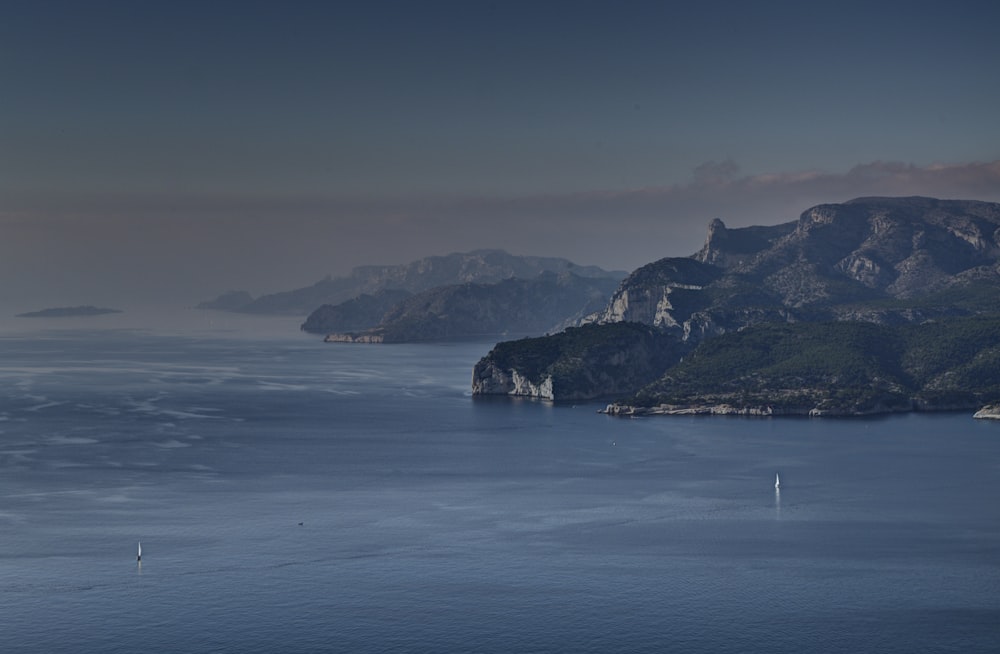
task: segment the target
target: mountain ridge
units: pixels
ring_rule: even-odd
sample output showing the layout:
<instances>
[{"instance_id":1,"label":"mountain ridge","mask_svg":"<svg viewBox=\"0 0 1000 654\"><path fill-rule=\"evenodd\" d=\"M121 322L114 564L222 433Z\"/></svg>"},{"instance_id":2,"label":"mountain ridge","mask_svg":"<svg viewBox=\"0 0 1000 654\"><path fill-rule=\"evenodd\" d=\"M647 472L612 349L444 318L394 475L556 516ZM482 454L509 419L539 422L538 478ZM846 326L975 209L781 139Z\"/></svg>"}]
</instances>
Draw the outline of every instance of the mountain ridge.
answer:
<instances>
[{"instance_id":1,"label":"mountain ridge","mask_svg":"<svg viewBox=\"0 0 1000 654\"><path fill-rule=\"evenodd\" d=\"M765 324L783 324L861 321L884 325L911 325L1000 311L1000 204L968 200L942 200L917 196L900 198L857 198L846 203L817 205L801 213L797 220L775 225L729 229L721 219L711 220L704 246L690 257L668 257L640 267L624 279L606 306L583 321L599 328L623 322L635 322L650 326L676 341L675 359L660 373L664 375L701 344ZM522 394L549 399L569 399L556 384L545 384L559 366L563 380L571 363L557 359L522 388L549 388L548 393L525 393L508 389L504 394ZM474 369L474 393L488 394L501 387L475 375L498 367L489 365L490 353ZM575 399L603 397L610 394L597 383L587 389L575 383L570 394ZM578 378L591 378L587 356L576 358ZM638 393L647 383L636 381L626 393ZM634 406L634 397L621 405Z\"/></svg>"},{"instance_id":2,"label":"mountain ridge","mask_svg":"<svg viewBox=\"0 0 1000 654\"><path fill-rule=\"evenodd\" d=\"M243 291L230 291L217 298L199 304L198 308L215 309L244 313L306 316L323 305L336 305L356 298L364 294L373 295L386 290L405 291L412 294L436 287L469 282L490 283L510 278L532 278L545 271L570 272L585 278L614 278L619 281L626 273L622 271L607 271L595 266L581 266L563 258L514 255L498 249L481 249L472 251L425 257L405 264L357 266L347 277L326 277L309 286L253 298ZM233 301L242 298L245 302Z\"/></svg>"},{"instance_id":3,"label":"mountain ridge","mask_svg":"<svg viewBox=\"0 0 1000 654\"><path fill-rule=\"evenodd\" d=\"M615 279L583 278L569 272L557 273L546 271L531 279L511 278L493 283L466 283L435 287L398 300L383 311L376 325L356 331L327 329L332 326L349 324L354 312L342 310L343 305L322 307L311 314L302 328L306 331L327 332L326 342L383 343L474 339L509 334L527 335L557 332L577 322L605 302L618 284Z\"/></svg>"}]
</instances>

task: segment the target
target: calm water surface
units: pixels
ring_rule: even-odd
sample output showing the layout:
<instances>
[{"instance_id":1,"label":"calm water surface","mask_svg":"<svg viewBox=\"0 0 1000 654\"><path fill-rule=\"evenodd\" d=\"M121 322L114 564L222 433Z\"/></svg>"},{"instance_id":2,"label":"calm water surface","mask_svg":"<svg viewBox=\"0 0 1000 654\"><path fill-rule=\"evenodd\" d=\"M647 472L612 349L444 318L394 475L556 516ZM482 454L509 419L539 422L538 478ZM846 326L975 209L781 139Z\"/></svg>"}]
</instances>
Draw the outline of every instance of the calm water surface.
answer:
<instances>
[{"instance_id":1,"label":"calm water surface","mask_svg":"<svg viewBox=\"0 0 1000 654\"><path fill-rule=\"evenodd\" d=\"M206 329L193 336L161 330L74 327L0 336L0 652L997 652L1000 641L1000 424L973 421L968 415L919 415L849 421L706 418L610 419L595 407L470 398L470 369L490 344L395 346L325 345L287 329L256 336L242 330ZM776 471L783 477L780 495L772 488ZM139 539L144 547L141 567L134 560Z\"/></svg>"}]
</instances>

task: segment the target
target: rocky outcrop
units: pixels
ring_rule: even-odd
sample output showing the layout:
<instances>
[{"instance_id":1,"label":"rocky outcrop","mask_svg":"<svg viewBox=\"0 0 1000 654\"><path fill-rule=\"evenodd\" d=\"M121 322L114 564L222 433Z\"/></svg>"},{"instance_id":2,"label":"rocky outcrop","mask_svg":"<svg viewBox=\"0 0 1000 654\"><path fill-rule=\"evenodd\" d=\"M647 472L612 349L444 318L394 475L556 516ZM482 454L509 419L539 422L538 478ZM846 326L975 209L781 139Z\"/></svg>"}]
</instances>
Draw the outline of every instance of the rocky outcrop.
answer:
<instances>
[{"instance_id":1,"label":"rocky outcrop","mask_svg":"<svg viewBox=\"0 0 1000 654\"><path fill-rule=\"evenodd\" d=\"M674 331L683 339L700 339L764 321L806 321L833 319L873 320L895 323L969 312L968 302L960 307L943 297L928 303L922 300L935 293L959 295L971 287L1000 289L1000 203L914 198L862 198L843 204L819 205L804 212L797 221L771 227L728 229L720 219L711 221L705 246L689 259L666 258L639 268L624 280L605 308L587 319L595 323L635 321ZM885 307L886 300L906 303L895 307Z\"/></svg>"},{"instance_id":2,"label":"rocky outcrop","mask_svg":"<svg viewBox=\"0 0 1000 654\"><path fill-rule=\"evenodd\" d=\"M662 328L681 328L687 316L707 307L702 290L721 276L721 269L689 258L668 258L642 267L630 275L618 288L607 307L585 319L589 323L638 322Z\"/></svg>"},{"instance_id":3,"label":"rocky outcrop","mask_svg":"<svg viewBox=\"0 0 1000 654\"><path fill-rule=\"evenodd\" d=\"M617 323L606 325L591 325L568 329L554 336L499 343L474 366L472 383L474 395L506 395L531 397L552 400L580 400L632 393L655 379L663 368L679 359L685 350L677 340L654 328L636 323Z\"/></svg>"},{"instance_id":4,"label":"rocky outcrop","mask_svg":"<svg viewBox=\"0 0 1000 654\"><path fill-rule=\"evenodd\" d=\"M554 400L552 374L543 375L536 381L532 381L515 369L505 369L488 360L484 365L476 367L473 377L473 395L506 395L548 400Z\"/></svg>"},{"instance_id":5,"label":"rocky outcrop","mask_svg":"<svg viewBox=\"0 0 1000 654\"><path fill-rule=\"evenodd\" d=\"M770 248L780 239L795 229L796 223L787 223L774 226L755 226L733 229L728 229L721 219L716 218L710 222L706 242L702 249L691 258L700 262L710 264L725 269L733 269L749 264L757 254Z\"/></svg>"},{"instance_id":6,"label":"rocky outcrop","mask_svg":"<svg viewBox=\"0 0 1000 654\"><path fill-rule=\"evenodd\" d=\"M1000 420L1000 404L992 404L983 407L974 414L974 418L983 419L991 419Z\"/></svg>"}]
</instances>

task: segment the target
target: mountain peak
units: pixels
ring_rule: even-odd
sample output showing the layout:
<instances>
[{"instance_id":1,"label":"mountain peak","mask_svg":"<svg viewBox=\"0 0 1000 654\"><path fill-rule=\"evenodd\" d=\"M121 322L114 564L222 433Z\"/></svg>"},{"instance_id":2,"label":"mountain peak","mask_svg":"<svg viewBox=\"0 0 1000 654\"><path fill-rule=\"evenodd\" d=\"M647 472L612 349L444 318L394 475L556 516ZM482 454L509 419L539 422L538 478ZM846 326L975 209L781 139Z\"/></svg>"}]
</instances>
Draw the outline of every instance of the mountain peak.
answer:
<instances>
[{"instance_id":1,"label":"mountain peak","mask_svg":"<svg viewBox=\"0 0 1000 654\"><path fill-rule=\"evenodd\" d=\"M682 332L684 338L695 338L764 319L806 319L803 312L823 312L832 317L837 305L878 300L907 300L976 284L1000 287L1000 204L974 201L946 200L917 196L857 198L847 203L818 205L804 211L796 221L768 227L727 228L718 217L710 222L705 246L691 258L707 267L697 282L682 280L665 259L638 269L624 281L599 321L635 320ZM716 280L709 281L708 270L716 270ZM712 326L695 328L694 323Z\"/></svg>"}]
</instances>

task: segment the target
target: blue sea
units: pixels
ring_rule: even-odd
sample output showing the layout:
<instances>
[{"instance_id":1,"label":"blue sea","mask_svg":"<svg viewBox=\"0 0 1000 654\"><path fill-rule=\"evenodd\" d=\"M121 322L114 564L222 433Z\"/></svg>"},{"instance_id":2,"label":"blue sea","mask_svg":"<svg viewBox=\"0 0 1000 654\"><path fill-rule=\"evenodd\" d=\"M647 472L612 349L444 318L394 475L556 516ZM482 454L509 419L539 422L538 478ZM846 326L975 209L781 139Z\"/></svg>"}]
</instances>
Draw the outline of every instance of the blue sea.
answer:
<instances>
[{"instance_id":1,"label":"blue sea","mask_svg":"<svg viewBox=\"0 0 1000 654\"><path fill-rule=\"evenodd\" d=\"M244 317L208 319L205 311L194 328L121 325L122 317L4 322L0 352L0 651L13 653L258 652L638 652L732 653L874 652L1000 652L1000 423L974 420L966 413L839 420L683 417L626 420L597 414L599 403L561 404L471 397L471 368L492 343L372 346L322 343L297 331L296 322Z\"/></svg>"}]
</instances>

